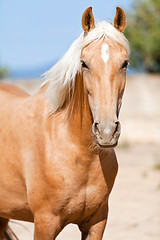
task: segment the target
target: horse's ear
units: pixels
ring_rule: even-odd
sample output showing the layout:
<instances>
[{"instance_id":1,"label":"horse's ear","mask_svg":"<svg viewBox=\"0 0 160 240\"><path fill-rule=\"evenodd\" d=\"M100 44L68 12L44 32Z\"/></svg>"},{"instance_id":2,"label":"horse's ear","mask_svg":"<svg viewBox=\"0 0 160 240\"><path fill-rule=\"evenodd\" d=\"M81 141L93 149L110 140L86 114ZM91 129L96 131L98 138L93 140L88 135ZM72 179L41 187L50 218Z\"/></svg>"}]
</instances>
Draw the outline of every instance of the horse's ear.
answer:
<instances>
[{"instance_id":1,"label":"horse's ear","mask_svg":"<svg viewBox=\"0 0 160 240\"><path fill-rule=\"evenodd\" d=\"M116 10L116 14L114 18L114 26L118 31L123 32L126 26L126 16L124 11L119 7L117 7Z\"/></svg>"},{"instance_id":2,"label":"horse's ear","mask_svg":"<svg viewBox=\"0 0 160 240\"><path fill-rule=\"evenodd\" d=\"M87 8L84 12L82 16L82 27L85 33L87 33L92 30L95 26L95 22L94 17L92 11L92 7L88 7L90 8Z\"/></svg>"}]
</instances>

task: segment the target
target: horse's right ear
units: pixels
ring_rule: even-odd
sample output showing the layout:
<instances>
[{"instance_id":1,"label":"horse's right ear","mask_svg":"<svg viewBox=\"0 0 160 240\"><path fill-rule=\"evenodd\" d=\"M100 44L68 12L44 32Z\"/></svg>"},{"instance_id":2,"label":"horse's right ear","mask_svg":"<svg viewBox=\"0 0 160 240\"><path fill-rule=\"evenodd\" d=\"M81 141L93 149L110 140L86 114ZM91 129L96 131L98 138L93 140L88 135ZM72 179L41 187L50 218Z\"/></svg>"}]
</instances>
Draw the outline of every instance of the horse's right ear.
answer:
<instances>
[{"instance_id":1,"label":"horse's right ear","mask_svg":"<svg viewBox=\"0 0 160 240\"><path fill-rule=\"evenodd\" d=\"M95 26L95 22L94 17L92 11L92 7L88 7L90 8L87 8L84 12L82 16L82 27L85 33L87 33L92 30Z\"/></svg>"}]
</instances>

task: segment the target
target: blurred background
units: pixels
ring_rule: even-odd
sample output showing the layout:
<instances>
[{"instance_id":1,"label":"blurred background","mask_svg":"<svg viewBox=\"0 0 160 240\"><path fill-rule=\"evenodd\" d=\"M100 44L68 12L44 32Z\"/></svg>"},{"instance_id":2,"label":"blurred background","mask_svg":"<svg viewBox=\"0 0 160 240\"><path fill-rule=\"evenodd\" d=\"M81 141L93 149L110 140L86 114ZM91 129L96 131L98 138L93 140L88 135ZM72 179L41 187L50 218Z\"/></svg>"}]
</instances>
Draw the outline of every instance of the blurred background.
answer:
<instances>
[{"instance_id":1,"label":"blurred background","mask_svg":"<svg viewBox=\"0 0 160 240\"><path fill-rule=\"evenodd\" d=\"M124 32L130 43L131 48L130 65L127 74L127 80L121 113L122 131L118 147L116 149L119 165L119 172L110 199L110 209L107 228L104 235L104 239L113 240L121 240L125 238L129 240L141 239L146 240L160 240L160 123L160 1L156 0L116 0L110 1L102 0L60 1L48 0L29 0L25 1L17 0L0 0L0 81L17 85L25 89L30 93L33 94L39 89L42 82L41 75L57 62L64 54L75 39L79 36L82 31L81 24L81 17L83 12L87 7L92 6L94 16L96 21L106 20L113 21L117 6L121 7L127 14L127 26ZM11 221L10 225L15 231L21 240L33 239L33 224ZM60 235L57 239L80 239L80 234L76 226L70 224Z\"/></svg>"}]
</instances>

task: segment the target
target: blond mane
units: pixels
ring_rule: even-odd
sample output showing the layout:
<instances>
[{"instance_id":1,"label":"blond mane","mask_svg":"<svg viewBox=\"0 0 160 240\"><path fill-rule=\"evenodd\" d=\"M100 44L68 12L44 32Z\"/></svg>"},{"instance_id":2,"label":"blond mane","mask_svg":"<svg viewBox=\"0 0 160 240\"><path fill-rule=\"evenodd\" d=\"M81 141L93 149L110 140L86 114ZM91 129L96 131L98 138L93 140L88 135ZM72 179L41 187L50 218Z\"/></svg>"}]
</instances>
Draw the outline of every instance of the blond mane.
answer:
<instances>
[{"instance_id":1,"label":"blond mane","mask_svg":"<svg viewBox=\"0 0 160 240\"><path fill-rule=\"evenodd\" d=\"M98 23L93 30L89 32L85 37L83 32L79 38L75 40L63 57L48 71L43 75L45 82L43 83L50 82L46 92L50 105L50 111L53 113L62 108L66 100L66 99L70 98L70 94L72 89L74 89L75 85L76 74L81 72L81 53L83 48L89 44L97 39L99 39L104 36L112 40L117 42L124 47L129 55L130 51L129 48L129 44L123 33L117 31L111 23L104 21Z\"/></svg>"}]
</instances>

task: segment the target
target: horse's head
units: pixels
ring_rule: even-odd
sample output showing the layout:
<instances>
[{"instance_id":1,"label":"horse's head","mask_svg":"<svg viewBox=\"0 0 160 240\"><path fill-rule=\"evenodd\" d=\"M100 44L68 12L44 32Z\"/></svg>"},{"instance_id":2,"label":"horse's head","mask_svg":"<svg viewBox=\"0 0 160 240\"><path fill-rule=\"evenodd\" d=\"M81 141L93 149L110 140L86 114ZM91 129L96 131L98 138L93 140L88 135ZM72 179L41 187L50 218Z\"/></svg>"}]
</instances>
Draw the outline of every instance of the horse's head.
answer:
<instances>
[{"instance_id":1,"label":"horse's head","mask_svg":"<svg viewBox=\"0 0 160 240\"><path fill-rule=\"evenodd\" d=\"M126 71L128 63L129 63L127 51L125 44L121 44L121 39L118 44L119 37L124 34L121 33L124 29L126 25L125 17L125 13L121 8L117 8L117 11L114 19L114 23L111 27L111 35L113 34L112 38L111 38L105 34L105 28L104 31L104 35L102 35L83 48L81 56L81 61L83 76L84 85L88 96L88 100L90 108L92 113L93 119L93 125L92 129L96 140L99 145L103 147L112 147L117 144L120 133L120 123L118 119L120 109L124 90L125 86L126 76ZM96 31L94 22L94 18L92 12L92 8L88 8L83 14L82 19L82 25L84 32L85 38L92 38L92 32ZM101 22L102 28L103 30L103 24ZM115 42L113 39L115 34Z\"/></svg>"},{"instance_id":2,"label":"horse's head","mask_svg":"<svg viewBox=\"0 0 160 240\"><path fill-rule=\"evenodd\" d=\"M50 105L50 113L60 112L62 110L67 109L67 116L77 116L72 113L78 112L82 113L82 110L85 110L89 108L83 108L84 98L87 95L87 107L89 105L92 114L93 124L93 132L96 140L99 145L105 147L112 147L117 144L120 133L120 124L118 118L122 100L126 77L126 71L128 63L129 47L128 41L122 33L125 28L126 23L125 18L125 14L122 9L117 7L117 9L113 25L108 22L101 22L95 25L94 18L92 12L92 8L90 7L83 13L82 20L82 26L84 31L79 38L75 40L64 56L60 59L58 63L51 68L44 76L46 81L49 82L47 89L47 93ZM87 94L85 94L84 96L84 87Z\"/></svg>"}]
</instances>

